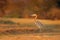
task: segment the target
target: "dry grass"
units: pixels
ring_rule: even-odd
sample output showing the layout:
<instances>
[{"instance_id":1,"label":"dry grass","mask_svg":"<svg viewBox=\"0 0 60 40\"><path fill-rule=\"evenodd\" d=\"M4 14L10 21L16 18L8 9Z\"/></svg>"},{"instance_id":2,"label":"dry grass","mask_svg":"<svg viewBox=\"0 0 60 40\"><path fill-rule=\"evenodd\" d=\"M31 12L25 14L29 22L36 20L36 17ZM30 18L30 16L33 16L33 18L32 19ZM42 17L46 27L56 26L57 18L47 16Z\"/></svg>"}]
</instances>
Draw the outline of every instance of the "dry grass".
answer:
<instances>
[{"instance_id":1,"label":"dry grass","mask_svg":"<svg viewBox=\"0 0 60 40\"><path fill-rule=\"evenodd\" d=\"M60 35L45 35L45 34L18 34L18 35L11 35L11 34L10 35L5 35L3 34L2 36L0 36L0 40L60 40ZM31 23L31 22L34 22L34 20L33 19L17 19L17 18L14 18L14 19L12 18L10 19L9 18L4 20L10 20L17 23ZM51 20L40 20L42 23L44 23L44 24L60 24L60 20L52 21ZM25 28L25 27L21 29L30 29L30 28ZM16 28L16 29L19 29L19 28ZM2 29L0 29L1 31ZM8 28L6 29L7 30ZM1 18L0 18L1 19ZM32 29L32 28L31 28Z\"/></svg>"},{"instance_id":2,"label":"dry grass","mask_svg":"<svg viewBox=\"0 0 60 40\"><path fill-rule=\"evenodd\" d=\"M30 19L20 18L21 19L17 18L0 18L0 19L9 20L10 20L17 23L29 23L34 22L34 19ZM60 20L43 20L37 19L44 24L60 24Z\"/></svg>"},{"instance_id":3,"label":"dry grass","mask_svg":"<svg viewBox=\"0 0 60 40\"><path fill-rule=\"evenodd\" d=\"M14 35L2 36L1 35L0 40L60 40L60 35L49 36L47 35L40 35L42 36L30 34L29 35L27 34L23 35L25 34L22 35Z\"/></svg>"}]
</instances>

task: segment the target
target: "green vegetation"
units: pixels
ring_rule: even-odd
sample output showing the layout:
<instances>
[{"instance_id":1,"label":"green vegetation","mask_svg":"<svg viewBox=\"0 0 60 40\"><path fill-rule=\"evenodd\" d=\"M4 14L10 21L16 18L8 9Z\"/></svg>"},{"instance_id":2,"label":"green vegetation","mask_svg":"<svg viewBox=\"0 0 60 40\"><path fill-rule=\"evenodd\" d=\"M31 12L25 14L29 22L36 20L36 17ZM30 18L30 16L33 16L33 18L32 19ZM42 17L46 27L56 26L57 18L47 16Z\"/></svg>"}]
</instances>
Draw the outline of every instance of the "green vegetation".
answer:
<instances>
[{"instance_id":1,"label":"green vegetation","mask_svg":"<svg viewBox=\"0 0 60 40\"><path fill-rule=\"evenodd\" d=\"M16 23L9 20L0 20L0 24L16 24Z\"/></svg>"},{"instance_id":2,"label":"green vegetation","mask_svg":"<svg viewBox=\"0 0 60 40\"><path fill-rule=\"evenodd\" d=\"M60 32L60 25L55 25L57 24L53 25L45 25L45 29L44 32Z\"/></svg>"}]
</instances>

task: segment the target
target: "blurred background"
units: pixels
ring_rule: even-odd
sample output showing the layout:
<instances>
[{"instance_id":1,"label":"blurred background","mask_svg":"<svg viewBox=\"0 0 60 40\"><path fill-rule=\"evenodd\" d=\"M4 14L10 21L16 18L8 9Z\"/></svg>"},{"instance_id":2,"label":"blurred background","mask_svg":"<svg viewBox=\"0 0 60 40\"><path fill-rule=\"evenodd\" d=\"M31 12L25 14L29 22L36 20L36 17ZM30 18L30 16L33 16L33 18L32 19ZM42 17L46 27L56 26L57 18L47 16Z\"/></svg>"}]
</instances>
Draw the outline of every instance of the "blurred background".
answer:
<instances>
[{"instance_id":1,"label":"blurred background","mask_svg":"<svg viewBox=\"0 0 60 40\"><path fill-rule=\"evenodd\" d=\"M45 19L58 20L60 19L60 0L0 0L0 17L13 18L31 18L31 16L29 15L33 14L37 14L38 15L38 19Z\"/></svg>"}]
</instances>

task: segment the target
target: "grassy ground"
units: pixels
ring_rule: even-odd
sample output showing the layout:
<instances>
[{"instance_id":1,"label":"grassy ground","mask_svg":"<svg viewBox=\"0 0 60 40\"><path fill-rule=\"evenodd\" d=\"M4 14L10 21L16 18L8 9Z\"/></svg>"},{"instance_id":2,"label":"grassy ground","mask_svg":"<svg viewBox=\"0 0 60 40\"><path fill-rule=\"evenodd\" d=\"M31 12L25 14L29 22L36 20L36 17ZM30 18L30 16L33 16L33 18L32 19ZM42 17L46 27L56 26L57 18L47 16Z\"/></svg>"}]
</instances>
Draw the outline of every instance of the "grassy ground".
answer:
<instances>
[{"instance_id":1,"label":"grassy ground","mask_svg":"<svg viewBox=\"0 0 60 40\"><path fill-rule=\"evenodd\" d=\"M40 32L38 27L36 25L34 25L34 20L33 19L17 19L17 18L12 19L12 18L9 19L9 18L8 19L5 18L5 19L2 19L3 20L5 21L3 23L0 21L0 40L60 40L59 36L60 37L60 20L55 20L55 21L52 21L52 20L38 20L44 24L44 30L42 30L42 32ZM5 20L9 20L8 22L6 21ZM1 20L1 18L0 19ZM11 24L11 23L13 23ZM1 24L2 23L2 24ZM13 25L12 24L13 24Z\"/></svg>"}]
</instances>

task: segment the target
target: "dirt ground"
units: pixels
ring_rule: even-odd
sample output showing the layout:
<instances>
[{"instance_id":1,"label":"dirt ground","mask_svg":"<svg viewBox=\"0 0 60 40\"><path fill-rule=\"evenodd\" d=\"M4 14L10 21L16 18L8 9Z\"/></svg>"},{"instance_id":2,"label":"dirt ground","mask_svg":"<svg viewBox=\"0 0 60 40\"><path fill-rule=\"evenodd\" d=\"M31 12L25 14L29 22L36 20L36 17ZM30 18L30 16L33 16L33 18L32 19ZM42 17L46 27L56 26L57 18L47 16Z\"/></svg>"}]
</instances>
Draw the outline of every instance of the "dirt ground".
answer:
<instances>
[{"instance_id":1,"label":"dirt ground","mask_svg":"<svg viewBox=\"0 0 60 40\"><path fill-rule=\"evenodd\" d=\"M9 20L10 20L17 23L26 23L35 22L34 19L26 18L19 18L21 19L17 18L0 18L0 19ZM48 20L40 19L36 19L38 20L44 24L60 24L60 20Z\"/></svg>"},{"instance_id":2,"label":"dirt ground","mask_svg":"<svg viewBox=\"0 0 60 40\"><path fill-rule=\"evenodd\" d=\"M27 34L23 35L25 34L21 35L10 35L6 36L6 35L4 36L0 36L0 40L60 40L60 35L54 35L52 36L44 35L38 36L40 35L36 35L28 34L30 35Z\"/></svg>"},{"instance_id":3,"label":"dirt ground","mask_svg":"<svg viewBox=\"0 0 60 40\"><path fill-rule=\"evenodd\" d=\"M60 40L60 35L41 35L37 34L39 35L29 34L24 34L20 35L6 35L0 36L0 40ZM15 22L24 23L25 21L25 23L32 22L34 21L32 20L31 22L29 18L28 20L26 19L7 19ZM46 20L41 20L43 21L39 20L42 22L48 24L54 24L52 23L56 24L60 24L60 21L53 21L53 22L49 20L45 21ZM28 22L26 22L26 21L27 21Z\"/></svg>"}]
</instances>

